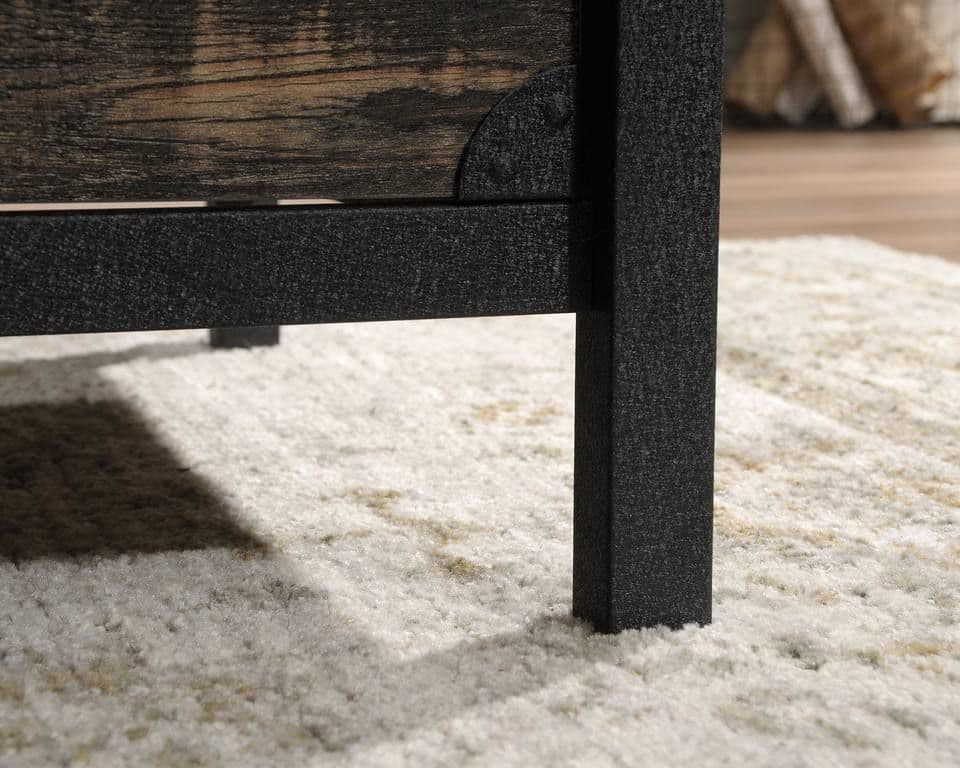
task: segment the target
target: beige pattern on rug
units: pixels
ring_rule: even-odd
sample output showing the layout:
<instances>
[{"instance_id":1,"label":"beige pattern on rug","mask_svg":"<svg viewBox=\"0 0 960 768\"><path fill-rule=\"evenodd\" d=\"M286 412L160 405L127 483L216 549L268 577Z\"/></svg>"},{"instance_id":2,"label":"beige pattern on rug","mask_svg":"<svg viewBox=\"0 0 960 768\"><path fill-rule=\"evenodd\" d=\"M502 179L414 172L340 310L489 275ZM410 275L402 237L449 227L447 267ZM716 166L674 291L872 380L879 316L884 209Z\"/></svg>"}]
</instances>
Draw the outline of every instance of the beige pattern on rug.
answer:
<instances>
[{"instance_id":1,"label":"beige pattern on rug","mask_svg":"<svg viewBox=\"0 0 960 768\"><path fill-rule=\"evenodd\" d=\"M716 505L715 624L599 637L570 617L573 349L572 317L509 318L286 329L280 348L212 353L199 332L0 340L0 765L94 765L448 765L949 766L960 758L960 267L850 238L730 242L722 246Z\"/></svg>"}]
</instances>

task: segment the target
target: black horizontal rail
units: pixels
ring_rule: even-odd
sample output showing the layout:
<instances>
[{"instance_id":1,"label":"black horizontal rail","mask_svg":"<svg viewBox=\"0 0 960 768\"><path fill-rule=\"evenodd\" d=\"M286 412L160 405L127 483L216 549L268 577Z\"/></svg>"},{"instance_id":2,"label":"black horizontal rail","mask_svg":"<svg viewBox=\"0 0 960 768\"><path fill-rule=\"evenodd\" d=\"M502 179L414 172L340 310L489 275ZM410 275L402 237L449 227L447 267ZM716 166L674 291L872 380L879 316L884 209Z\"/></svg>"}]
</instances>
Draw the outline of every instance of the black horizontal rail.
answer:
<instances>
[{"instance_id":1,"label":"black horizontal rail","mask_svg":"<svg viewBox=\"0 0 960 768\"><path fill-rule=\"evenodd\" d=\"M586 205L565 203L467 204L461 205L324 206L9 214L0 216L0 336L36 334L295 324L566 312L586 309L590 293L590 215Z\"/></svg>"}]
</instances>

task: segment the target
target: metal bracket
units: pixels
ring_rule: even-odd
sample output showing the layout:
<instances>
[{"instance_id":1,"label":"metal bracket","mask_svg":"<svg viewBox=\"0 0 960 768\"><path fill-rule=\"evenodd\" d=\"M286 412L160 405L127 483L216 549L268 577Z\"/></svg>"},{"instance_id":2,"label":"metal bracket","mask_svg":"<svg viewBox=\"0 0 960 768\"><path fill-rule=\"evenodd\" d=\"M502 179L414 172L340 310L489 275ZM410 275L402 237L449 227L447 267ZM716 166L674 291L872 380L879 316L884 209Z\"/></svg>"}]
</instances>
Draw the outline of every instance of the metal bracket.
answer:
<instances>
[{"instance_id":1,"label":"metal bracket","mask_svg":"<svg viewBox=\"0 0 960 768\"><path fill-rule=\"evenodd\" d=\"M457 191L460 199L474 201L499 200L568 200L575 197L576 89L576 66L567 65L542 72L498 102L482 121L468 143L461 160L458 174Z\"/></svg>"}]
</instances>

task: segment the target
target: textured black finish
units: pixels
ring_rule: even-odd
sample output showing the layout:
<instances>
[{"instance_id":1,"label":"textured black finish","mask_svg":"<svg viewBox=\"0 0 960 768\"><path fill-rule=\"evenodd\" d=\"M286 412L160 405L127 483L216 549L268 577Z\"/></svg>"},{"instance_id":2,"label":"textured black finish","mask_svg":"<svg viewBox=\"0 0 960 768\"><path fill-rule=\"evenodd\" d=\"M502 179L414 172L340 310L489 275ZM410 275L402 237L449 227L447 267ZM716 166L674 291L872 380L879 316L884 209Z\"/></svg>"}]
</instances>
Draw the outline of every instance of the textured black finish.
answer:
<instances>
[{"instance_id":1,"label":"textured black finish","mask_svg":"<svg viewBox=\"0 0 960 768\"><path fill-rule=\"evenodd\" d=\"M215 328L210 330L209 334L210 346L216 349L248 349L256 347L273 346L278 345L280 340L280 331L279 326L254 326L246 328ZM262 199L216 200L208 202L208 207L218 207L222 208L268 206L277 205L277 199L264 198Z\"/></svg>"},{"instance_id":2,"label":"textured black finish","mask_svg":"<svg viewBox=\"0 0 960 768\"><path fill-rule=\"evenodd\" d=\"M268 346L276 346L280 340L280 330L278 326L254 326L245 328L240 327L224 328L214 328L210 330L210 346L219 349L234 349L238 348L245 349Z\"/></svg>"},{"instance_id":3,"label":"textured black finish","mask_svg":"<svg viewBox=\"0 0 960 768\"><path fill-rule=\"evenodd\" d=\"M606 310L578 314L577 351L574 585L574 612L604 630L710 621L717 242L722 31L722 0L622 0L618 3L582 3L584 45L579 96L586 122L578 160L598 217L595 275L601 291L595 302Z\"/></svg>"},{"instance_id":4,"label":"textured black finish","mask_svg":"<svg viewBox=\"0 0 960 768\"><path fill-rule=\"evenodd\" d=\"M589 212L584 205L530 203L510 205L384 206L326 206L97 213L0 215L0 335L270 325L512 314L568 312L586 307L588 278L585 273Z\"/></svg>"},{"instance_id":5,"label":"textured black finish","mask_svg":"<svg viewBox=\"0 0 960 768\"><path fill-rule=\"evenodd\" d=\"M576 66L565 66L542 72L498 103L480 124L466 148L458 171L458 195L463 200L570 199L576 197L575 183L576 87Z\"/></svg>"}]
</instances>

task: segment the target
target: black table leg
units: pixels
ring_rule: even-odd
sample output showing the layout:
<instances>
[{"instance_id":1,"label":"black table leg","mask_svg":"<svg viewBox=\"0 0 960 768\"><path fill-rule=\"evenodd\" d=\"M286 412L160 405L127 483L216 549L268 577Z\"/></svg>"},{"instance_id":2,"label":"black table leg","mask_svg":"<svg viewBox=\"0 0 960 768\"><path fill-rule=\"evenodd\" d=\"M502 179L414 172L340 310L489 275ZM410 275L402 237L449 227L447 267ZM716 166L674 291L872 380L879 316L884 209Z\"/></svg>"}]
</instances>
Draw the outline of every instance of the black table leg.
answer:
<instances>
[{"instance_id":1,"label":"black table leg","mask_svg":"<svg viewBox=\"0 0 960 768\"><path fill-rule=\"evenodd\" d=\"M580 92L588 118L580 161L599 214L595 272L598 310L577 314L574 612L605 632L663 624L675 628L688 622L707 623L711 620L712 519L722 0L676 0L657 2L622 0L618 3L583 3L584 59Z\"/></svg>"},{"instance_id":2,"label":"black table leg","mask_svg":"<svg viewBox=\"0 0 960 768\"><path fill-rule=\"evenodd\" d=\"M256 326L254 327L224 328L209 329L210 347L221 349L248 348L279 345L280 335L280 328L276 326Z\"/></svg>"},{"instance_id":3,"label":"black table leg","mask_svg":"<svg viewBox=\"0 0 960 768\"><path fill-rule=\"evenodd\" d=\"M279 344L280 338L280 330L278 326L258 326L252 327L217 328L210 329L209 341L211 348L222 349L250 348L272 346ZM234 208L241 207L274 206L278 201L273 198L260 198L256 199L222 199L210 201L207 206L214 208Z\"/></svg>"}]
</instances>

